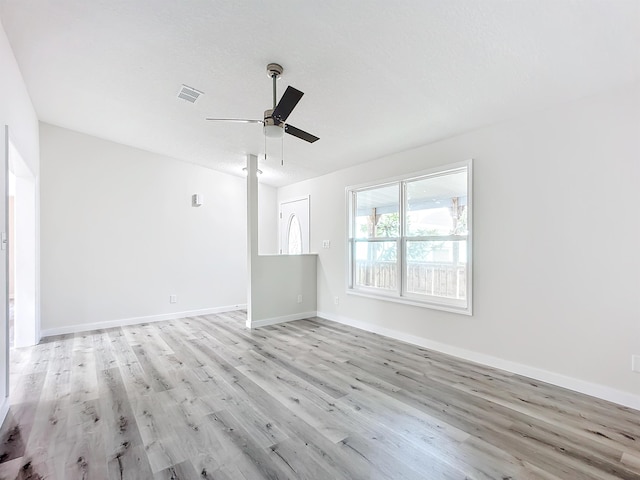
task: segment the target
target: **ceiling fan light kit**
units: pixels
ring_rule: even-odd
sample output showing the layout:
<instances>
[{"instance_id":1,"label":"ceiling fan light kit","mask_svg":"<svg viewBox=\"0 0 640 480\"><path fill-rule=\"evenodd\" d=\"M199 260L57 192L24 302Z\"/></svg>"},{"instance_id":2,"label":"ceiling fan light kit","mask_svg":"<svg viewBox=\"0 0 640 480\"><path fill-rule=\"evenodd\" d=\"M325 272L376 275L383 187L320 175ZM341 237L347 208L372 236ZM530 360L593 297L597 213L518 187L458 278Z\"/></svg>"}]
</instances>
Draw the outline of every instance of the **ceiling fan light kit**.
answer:
<instances>
[{"instance_id":1,"label":"ceiling fan light kit","mask_svg":"<svg viewBox=\"0 0 640 480\"><path fill-rule=\"evenodd\" d=\"M246 123L262 123L265 137L272 138L283 138L284 133L294 136L310 143L316 142L320 138L289 124L285 123L287 119L304 94L304 93L290 86L288 86L280 101L276 102L277 96L276 87L277 81L282 75L284 70L281 65L274 63L267 64L267 76L272 79L273 93L273 108L265 110L263 120L218 118L208 118L205 120L216 121Z\"/></svg>"},{"instance_id":2,"label":"ceiling fan light kit","mask_svg":"<svg viewBox=\"0 0 640 480\"><path fill-rule=\"evenodd\" d=\"M284 132L283 128L277 125L269 125L265 124L264 129L264 133L266 137L273 138L282 138L284 134Z\"/></svg>"},{"instance_id":3,"label":"ceiling fan light kit","mask_svg":"<svg viewBox=\"0 0 640 480\"><path fill-rule=\"evenodd\" d=\"M273 138L282 138L284 134L284 123L276 124L276 123L272 116L273 109L269 109L264 112L264 119L263 123L264 127L264 133L266 137Z\"/></svg>"}]
</instances>

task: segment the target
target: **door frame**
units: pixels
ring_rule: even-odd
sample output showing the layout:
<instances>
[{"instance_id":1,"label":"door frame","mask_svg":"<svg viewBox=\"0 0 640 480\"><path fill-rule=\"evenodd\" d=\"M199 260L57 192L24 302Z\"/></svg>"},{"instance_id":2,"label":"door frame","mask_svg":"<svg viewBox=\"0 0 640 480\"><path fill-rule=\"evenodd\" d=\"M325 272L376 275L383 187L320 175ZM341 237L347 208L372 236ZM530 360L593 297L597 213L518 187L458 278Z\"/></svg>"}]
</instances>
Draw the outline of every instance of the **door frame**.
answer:
<instances>
[{"instance_id":1,"label":"door frame","mask_svg":"<svg viewBox=\"0 0 640 480\"><path fill-rule=\"evenodd\" d=\"M2 242L1 248L0 252L4 259L4 273L5 287L2 294L4 297L4 310L3 314L4 328L4 357L5 367L4 371L5 379L3 404L2 421L6 415L5 406L8 411L8 399L10 391L10 380L9 376L10 366L9 329L9 276L8 253L8 184L9 180L8 176L9 166L9 126L5 124L3 130L3 143L2 147L3 151L2 166L2 186L3 190L2 194L4 203L4 219L1 226L2 237L0 241Z\"/></svg>"}]
</instances>

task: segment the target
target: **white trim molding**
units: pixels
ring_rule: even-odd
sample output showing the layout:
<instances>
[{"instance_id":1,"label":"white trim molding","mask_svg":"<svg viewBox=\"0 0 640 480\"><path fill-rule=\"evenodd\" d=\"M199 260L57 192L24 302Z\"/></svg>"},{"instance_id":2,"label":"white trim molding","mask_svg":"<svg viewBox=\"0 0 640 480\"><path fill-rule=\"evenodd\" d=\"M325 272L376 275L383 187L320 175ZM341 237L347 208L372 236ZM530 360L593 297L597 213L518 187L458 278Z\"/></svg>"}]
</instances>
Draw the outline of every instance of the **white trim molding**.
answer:
<instances>
[{"instance_id":1,"label":"white trim molding","mask_svg":"<svg viewBox=\"0 0 640 480\"><path fill-rule=\"evenodd\" d=\"M251 329L256 328L282 323L316 317L318 312L314 311L310 311L308 312L304 312L282 316L275 317L253 321L247 320L246 324L247 328Z\"/></svg>"},{"instance_id":2,"label":"white trim molding","mask_svg":"<svg viewBox=\"0 0 640 480\"><path fill-rule=\"evenodd\" d=\"M565 388L624 406L640 410L640 396L603 385L594 383L538 368L464 349L431 340L404 332L376 325L365 321L357 320L327 312L317 311L318 317L398 340L487 366L499 369Z\"/></svg>"},{"instance_id":3,"label":"white trim molding","mask_svg":"<svg viewBox=\"0 0 640 480\"><path fill-rule=\"evenodd\" d=\"M246 309L246 304L239 304L235 305L216 307L205 309L169 313L165 314L120 319L91 323L74 325L41 330L42 335L40 339L52 336L65 334L76 333L132 325L162 321L227 312Z\"/></svg>"}]
</instances>

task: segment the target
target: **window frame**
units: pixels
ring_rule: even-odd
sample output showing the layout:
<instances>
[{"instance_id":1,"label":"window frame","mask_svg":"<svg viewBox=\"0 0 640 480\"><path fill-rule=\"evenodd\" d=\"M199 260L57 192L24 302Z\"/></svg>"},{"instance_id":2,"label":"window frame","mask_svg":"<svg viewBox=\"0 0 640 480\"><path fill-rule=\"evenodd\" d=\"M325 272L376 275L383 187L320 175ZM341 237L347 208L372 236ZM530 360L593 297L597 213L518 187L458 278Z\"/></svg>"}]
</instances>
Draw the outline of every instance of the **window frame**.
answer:
<instances>
[{"instance_id":1,"label":"window frame","mask_svg":"<svg viewBox=\"0 0 640 480\"><path fill-rule=\"evenodd\" d=\"M353 295L457 313L471 316L473 300L473 159L435 167L390 178L345 187L347 232L346 251L346 294ZM467 235L406 236L406 189L409 182L450 174L466 169L467 185L466 213L467 217ZM407 264L407 241L428 241L434 239L445 241L457 241L466 240L467 273L466 278L466 304L462 305L457 300L444 297L428 296L417 293L407 292L406 266ZM357 238L355 230L356 206L356 193L388 186L398 185L398 237ZM397 283L396 288L390 290L359 285L355 285L355 247L358 242L386 242L396 240Z\"/></svg>"}]
</instances>

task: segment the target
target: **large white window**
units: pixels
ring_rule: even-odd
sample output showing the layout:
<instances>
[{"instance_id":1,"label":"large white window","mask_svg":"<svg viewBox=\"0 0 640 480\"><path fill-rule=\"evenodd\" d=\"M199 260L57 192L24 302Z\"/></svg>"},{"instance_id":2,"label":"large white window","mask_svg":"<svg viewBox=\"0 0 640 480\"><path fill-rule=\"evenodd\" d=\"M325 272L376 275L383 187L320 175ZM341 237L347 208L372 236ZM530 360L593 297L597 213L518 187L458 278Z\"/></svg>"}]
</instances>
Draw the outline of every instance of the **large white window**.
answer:
<instances>
[{"instance_id":1,"label":"large white window","mask_svg":"<svg viewBox=\"0 0 640 480\"><path fill-rule=\"evenodd\" d=\"M381 183L347 188L349 220L349 249L348 292L439 309L471 314L472 281L471 268L471 172L472 162L468 161Z\"/></svg>"}]
</instances>

